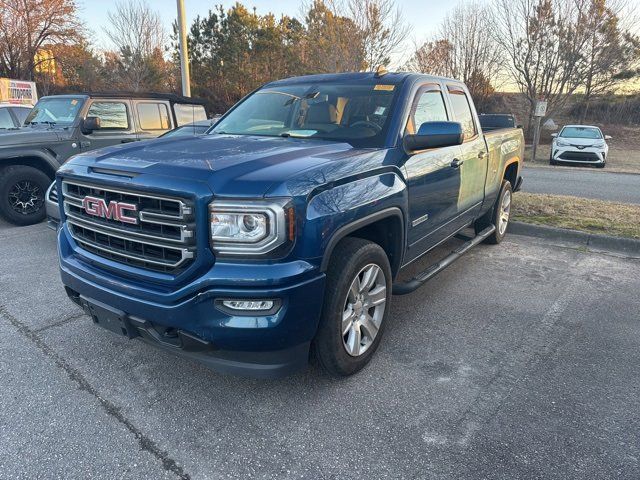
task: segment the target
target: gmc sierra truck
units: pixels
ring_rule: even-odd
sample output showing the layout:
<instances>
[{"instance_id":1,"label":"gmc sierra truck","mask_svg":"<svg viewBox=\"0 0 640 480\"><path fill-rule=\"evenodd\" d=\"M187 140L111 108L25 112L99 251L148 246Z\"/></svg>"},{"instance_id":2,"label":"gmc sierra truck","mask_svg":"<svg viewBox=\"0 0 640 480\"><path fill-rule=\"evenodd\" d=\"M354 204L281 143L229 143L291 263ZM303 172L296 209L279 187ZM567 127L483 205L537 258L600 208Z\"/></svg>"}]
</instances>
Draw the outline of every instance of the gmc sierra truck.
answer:
<instances>
[{"instance_id":1,"label":"gmc sierra truck","mask_svg":"<svg viewBox=\"0 0 640 480\"><path fill-rule=\"evenodd\" d=\"M479 242L501 243L509 221L512 193L520 187L524 139L520 129L504 129L484 136L467 88L460 81L412 73L351 73L299 77L269 83L241 100L206 135L135 143L77 155L56 173L62 222L57 236L61 275L68 296L83 308L96 324L126 337L139 339L229 373L266 377L285 375L307 364L312 356L331 375L353 375L370 361L383 336L393 294L411 293ZM445 240L473 230L460 247L408 281L399 281L401 270Z\"/></svg>"},{"instance_id":2,"label":"gmc sierra truck","mask_svg":"<svg viewBox=\"0 0 640 480\"><path fill-rule=\"evenodd\" d=\"M154 138L180 125L206 119L206 113L201 101L170 94L118 93L93 93L87 94L46 96L41 98L27 115L23 125L15 129L0 131L0 217L16 225L28 225L40 222L46 217L45 194L54 179L57 168L73 155L112 145Z\"/></svg>"}]
</instances>

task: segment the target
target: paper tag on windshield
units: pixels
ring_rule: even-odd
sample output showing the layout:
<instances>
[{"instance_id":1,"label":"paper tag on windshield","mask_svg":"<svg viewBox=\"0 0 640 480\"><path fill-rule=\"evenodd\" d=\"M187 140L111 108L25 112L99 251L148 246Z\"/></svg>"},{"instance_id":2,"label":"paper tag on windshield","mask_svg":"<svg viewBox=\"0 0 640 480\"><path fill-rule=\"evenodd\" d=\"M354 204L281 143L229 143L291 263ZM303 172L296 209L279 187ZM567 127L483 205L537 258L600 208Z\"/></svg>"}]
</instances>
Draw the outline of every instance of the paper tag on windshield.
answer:
<instances>
[{"instance_id":1,"label":"paper tag on windshield","mask_svg":"<svg viewBox=\"0 0 640 480\"><path fill-rule=\"evenodd\" d=\"M385 107L379 106L375 109L374 115L382 116L383 115L385 111Z\"/></svg>"},{"instance_id":2,"label":"paper tag on windshield","mask_svg":"<svg viewBox=\"0 0 640 480\"><path fill-rule=\"evenodd\" d=\"M393 91L395 87L395 85L376 84L374 87L374 90L387 91Z\"/></svg>"}]
</instances>

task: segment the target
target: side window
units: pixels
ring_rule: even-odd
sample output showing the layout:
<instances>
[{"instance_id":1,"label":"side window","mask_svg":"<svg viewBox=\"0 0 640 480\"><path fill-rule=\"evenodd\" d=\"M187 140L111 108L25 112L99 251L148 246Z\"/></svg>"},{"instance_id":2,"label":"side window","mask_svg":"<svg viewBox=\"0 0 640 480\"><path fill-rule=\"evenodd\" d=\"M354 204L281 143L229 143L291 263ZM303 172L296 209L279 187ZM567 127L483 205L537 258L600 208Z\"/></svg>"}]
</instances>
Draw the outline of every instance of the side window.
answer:
<instances>
[{"instance_id":1,"label":"side window","mask_svg":"<svg viewBox=\"0 0 640 480\"><path fill-rule=\"evenodd\" d=\"M14 124L13 119L8 109L9 108L0 108L0 129L7 129L14 128Z\"/></svg>"},{"instance_id":2,"label":"side window","mask_svg":"<svg viewBox=\"0 0 640 480\"><path fill-rule=\"evenodd\" d=\"M11 109L18 120L20 125L23 125L25 120L30 112L31 110L32 109L21 107L15 107Z\"/></svg>"},{"instance_id":3,"label":"side window","mask_svg":"<svg viewBox=\"0 0 640 480\"><path fill-rule=\"evenodd\" d=\"M473 137L477 134L477 130L468 99L464 92L453 87L449 91L449 96L454 117L454 121L460 122L462 126L465 141Z\"/></svg>"},{"instance_id":4,"label":"side window","mask_svg":"<svg viewBox=\"0 0 640 480\"><path fill-rule=\"evenodd\" d=\"M422 124L426 122L441 121L447 121L448 117L442 93L438 90L424 90L421 92L419 91L411 111L407 126L407 133L413 133L417 132Z\"/></svg>"},{"instance_id":5,"label":"side window","mask_svg":"<svg viewBox=\"0 0 640 480\"><path fill-rule=\"evenodd\" d=\"M97 101L92 103L87 113L87 116L94 116L100 118L100 130L129 130L129 124L126 105L121 102L115 102Z\"/></svg>"},{"instance_id":6,"label":"side window","mask_svg":"<svg viewBox=\"0 0 640 480\"><path fill-rule=\"evenodd\" d=\"M140 123L141 130L167 130L170 128L169 113L166 104L162 103L148 103L138 103L136 107Z\"/></svg>"}]
</instances>

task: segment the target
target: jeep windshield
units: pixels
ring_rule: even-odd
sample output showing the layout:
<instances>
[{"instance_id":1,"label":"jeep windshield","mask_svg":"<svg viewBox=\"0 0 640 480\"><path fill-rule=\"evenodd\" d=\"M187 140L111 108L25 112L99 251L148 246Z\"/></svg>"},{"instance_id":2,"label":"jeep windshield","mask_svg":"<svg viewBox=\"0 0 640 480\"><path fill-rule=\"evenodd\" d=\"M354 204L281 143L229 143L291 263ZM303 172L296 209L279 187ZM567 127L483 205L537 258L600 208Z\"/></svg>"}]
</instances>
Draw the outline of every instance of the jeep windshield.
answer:
<instances>
[{"instance_id":1,"label":"jeep windshield","mask_svg":"<svg viewBox=\"0 0 640 480\"><path fill-rule=\"evenodd\" d=\"M383 147L395 98L396 85L378 84L369 84L309 83L266 87L256 92L243 101L216 125L210 134L255 135L259 136L304 138L343 141L357 147L370 148Z\"/></svg>"},{"instance_id":2,"label":"jeep windshield","mask_svg":"<svg viewBox=\"0 0 640 480\"><path fill-rule=\"evenodd\" d=\"M72 125L83 103L83 97L74 98L72 97L49 97L40 99L25 120L25 125L34 125L41 124L67 126Z\"/></svg>"}]
</instances>

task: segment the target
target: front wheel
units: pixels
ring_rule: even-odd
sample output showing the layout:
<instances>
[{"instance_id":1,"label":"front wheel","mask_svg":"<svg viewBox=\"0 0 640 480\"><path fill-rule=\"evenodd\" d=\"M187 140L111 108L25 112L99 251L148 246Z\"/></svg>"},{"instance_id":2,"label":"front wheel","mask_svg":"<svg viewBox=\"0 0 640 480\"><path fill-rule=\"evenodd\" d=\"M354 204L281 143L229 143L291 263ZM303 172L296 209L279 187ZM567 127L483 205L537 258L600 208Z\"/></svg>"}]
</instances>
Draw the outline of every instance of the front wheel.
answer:
<instances>
[{"instance_id":1,"label":"front wheel","mask_svg":"<svg viewBox=\"0 0 640 480\"><path fill-rule=\"evenodd\" d=\"M3 169L0 174L0 215L12 224L19 225L31 225L42 221L46 216L45 203L45 193L51 182L50 178L43 172L33 167L22 165L13 165Z\"/></svg>"},{"instance_id":2,"label":"front wheel","mask_svg":"<svg viewBox=\"0 0 640 480\"><path fill-rule=\"evenodd\" d=\"M336 376L348 376L361 370L369 361L380 343L391 299L392 281L390 265L386 253L378 244L362 239L348 237L340 242L332 253L327 273L327 284L322 315L318 331L312 345L314 355L320 365L330 374Z\"/></svg>"}]
</instances>

